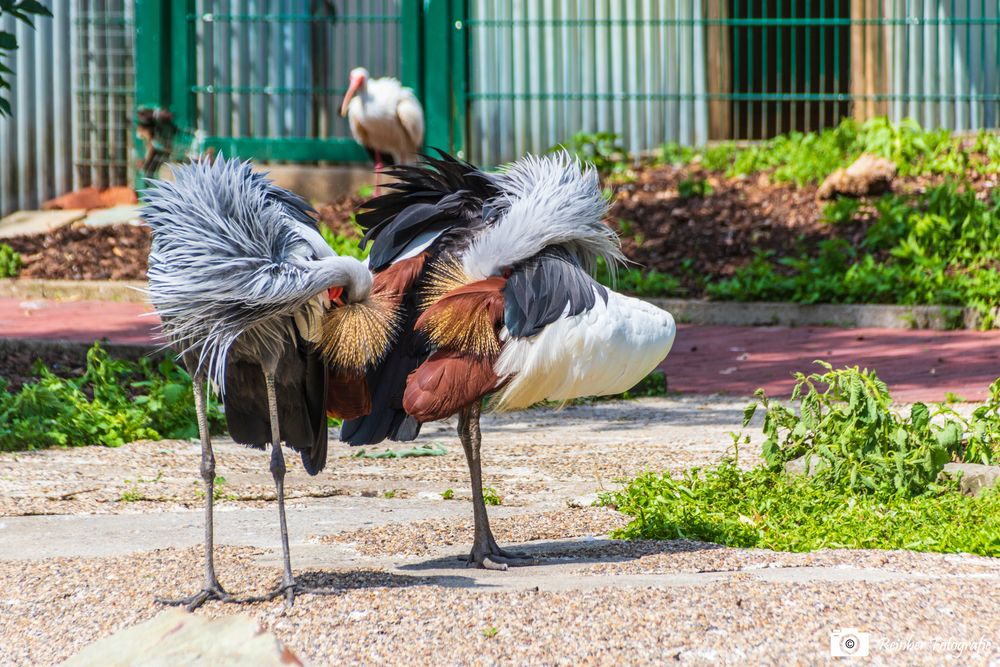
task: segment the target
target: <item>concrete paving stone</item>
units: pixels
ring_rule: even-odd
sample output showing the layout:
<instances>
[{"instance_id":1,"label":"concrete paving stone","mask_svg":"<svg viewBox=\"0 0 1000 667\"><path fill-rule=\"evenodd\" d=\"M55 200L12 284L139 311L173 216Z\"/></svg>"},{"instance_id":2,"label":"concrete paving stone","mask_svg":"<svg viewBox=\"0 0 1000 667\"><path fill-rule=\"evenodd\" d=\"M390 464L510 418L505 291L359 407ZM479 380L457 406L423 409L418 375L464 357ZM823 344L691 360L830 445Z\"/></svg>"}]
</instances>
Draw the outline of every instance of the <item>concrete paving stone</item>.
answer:
<instances>
[{"instance_id":1,"label":"concrete paving stone","mask_svg":"<svg viewBox=\"0 0 1000 667\"><path fill-rule=\"evenodd\" d=\"M8 238L16 236L47 233L57 228L81 219L86 215L86 210L72 210L18 211L0 219L0 238Z\"/></svg>"}]
</instances>

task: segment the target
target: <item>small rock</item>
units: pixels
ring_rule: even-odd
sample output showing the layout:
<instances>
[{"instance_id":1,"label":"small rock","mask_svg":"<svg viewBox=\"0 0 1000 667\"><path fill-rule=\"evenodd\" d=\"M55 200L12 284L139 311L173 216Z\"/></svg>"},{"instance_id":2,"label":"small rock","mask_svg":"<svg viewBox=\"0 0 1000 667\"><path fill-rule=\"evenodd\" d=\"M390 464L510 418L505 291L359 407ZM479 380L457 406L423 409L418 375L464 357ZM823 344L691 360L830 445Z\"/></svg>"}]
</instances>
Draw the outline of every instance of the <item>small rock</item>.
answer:
<instances>
[{"instance_id":1,"label":"small rock","mask_svg":"<svg viewBox=\"0 0 1000 667\"><path fill-rule=\"evenodd\" d=\"M222 665L294 666L303 664L295 654L282 644L273 634L262 629L256 620L244 615L235 615L212 619L175 609L162 613L148 621L120 631L89 646L65 663L64 667L108 667L142 665L171 665L175 666Z\"/></svg>"},{"instance_id":2,"label":"small rock","mask_svg":"<svg viewBox=\"0 0 1000 667\"><path fill-rule=\"evenodd\" d=\"M980 494L984 489L993 488L1000 480L1000 465L989 465L962 463L946 463L941 474L947 477L956 477L960 472L961 476L959 483L960 490L967 495L975 496Z\"/></svg>"},{"instance_id":3,"label":"small rock","mask_svg":"<svg viewBox=\"0 0 1000 667\"><path fill-rule=\"evenodd\" d=\"M859 197L884 194L891 191L898 167L890 160L869 154L864 154L846 169L839 169L828 176L820 186L817 192L817 198L821 200L833 199L838 196Z\"/></svg>"},{"instance_id":4,"label":"small rock","mask_svg":"<svg viewBox=\"0 0 1000 667\"><path fill-rule=\"evenodd\" d=\"M590 493L567 500L567 505L572 508L585 508L594 506L598 503L599 498L597 493Z\"/></svg>"}]
</instances>

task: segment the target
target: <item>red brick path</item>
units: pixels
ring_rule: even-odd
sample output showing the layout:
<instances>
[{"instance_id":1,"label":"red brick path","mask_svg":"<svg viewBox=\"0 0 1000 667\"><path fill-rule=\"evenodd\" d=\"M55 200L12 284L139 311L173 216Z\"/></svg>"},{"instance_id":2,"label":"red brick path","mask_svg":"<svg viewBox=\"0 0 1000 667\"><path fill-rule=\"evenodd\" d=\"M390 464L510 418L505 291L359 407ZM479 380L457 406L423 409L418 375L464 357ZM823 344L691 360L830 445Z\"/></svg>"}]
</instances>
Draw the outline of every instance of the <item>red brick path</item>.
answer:
<instances>
[{"instance_id":1,"label":"red brick path","mask_svg":"<svg viewBox=\"0 0 1000 667\"><path fill-rule=\"evenodd\" d=\"M791 374L796 370L811 371L815 359L825 359L836 366L853 365L875 368L900 401L940 401L948 391L970 400L983 400L989 383L1000 375L1000 331L917 331L886 329L863 329L702 326L681 324L674 348L662 367L668 372L670 389L684 393L750 395L761 386L772 396L787 396L792 386ZM115 343L151 343L157 321L155 316L140 317L148 308L138 304L86 302L22 301L0 298L0 337L90 342L99 339Z\"/></svg>"}]
</instances>

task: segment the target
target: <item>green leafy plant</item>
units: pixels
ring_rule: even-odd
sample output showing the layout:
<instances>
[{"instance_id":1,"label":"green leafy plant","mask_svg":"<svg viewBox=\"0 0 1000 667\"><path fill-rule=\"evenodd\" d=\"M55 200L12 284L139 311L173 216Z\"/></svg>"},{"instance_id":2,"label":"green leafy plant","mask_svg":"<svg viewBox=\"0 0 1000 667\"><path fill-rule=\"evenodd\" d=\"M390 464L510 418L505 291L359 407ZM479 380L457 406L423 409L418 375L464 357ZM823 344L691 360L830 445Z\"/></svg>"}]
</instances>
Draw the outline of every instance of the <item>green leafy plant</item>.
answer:
<instances>
[{"instance_id":1,"label":"green leafy plant","mask_svg":"<svg viewBox=\"0 0 1000 667\"><path fill-rule=\"evenodd\" d=\"M447 500L452 500L455 496L453 489L449 488L442 492L441 495L442 499Z\"/></svg>"},{"instance_id":2,"label":"green leafy plant","mask_svg":"<svg viewBox=\"0 0 1000 667\"><path fill-rule=\"evenodd\" d=\"M20 255L7 244L0 244L0 278L13 278L17 276L22 265L22 260Z\"/></svg>"},{"instance_id":3,"label":"green leafy plant","mask_svg":"<svg viewBox=\"0 0 1000 667\"><path fill-rule=\"evenodd\" d=\"M659 164L669 164L677 166L681 166L689 164L694 158L696 154L696 150L688 146L683 146L675 142L669 142L660 146L657 153L656 162Z\"/></svg>"},{"instance_id":4,"label":"green leafy plant","mask_svg":"<svg viewBox=\"0 0 1000 667\"><path fill-rule=\"evenodd\" d=\"M594 166L601 175L623 174L628 171L630 157L626 149L620 145L620 135L609 132L599 132L595 133L577 132L569 141L558 144L550 148L547 152L553 152L564 149L581 160Z\"/></svg>"},{"instance_id":5,"label":"green leafy plant","mask_svg":"<svg viewBox=\"0 0 1000 667\"><path fill-rule=\"evenodd\" d=\"M825 205L821 214L821 219L825 222L832 224L844 224L852 222L860 209L861 203L859 200L851 198L840 198Z\"/></svg>"},{"instance_id":6,"label":"green leafy plant","mask_svg":"<svg viewBox=\"0 0 1000 667\"><path fill-rule=\"evenodd\" d=\"M33 28L32 17L52 17L51 13L46 6L36 0L0 0L0 16L9 15ZM10 77L15 74L10 67L3 63L4 59L15 51L18 47L16 35L10 32L0 31L0 89L10 90L11 86ZM8 99L0 96L0 116L11 116L12 109Z\"/></svg>"},{"instance_id":7,"label":"green leafy plant","mask_svg":"<svg viewBox=\"0 0 1000 667\"><path fill-rule=\"evenodd\" d=\"M805 466L814 471L817 483L844 488L854 492L910 496L943 491L938 479L945 462L956 461L989 463L1000 457L1000 389L996 383L991 387L992 397L969 422L948 406L939 406L933 409L922 403L914 403L906 417L891 409L892 400L887 387L872 370L853 368L835 369L827 362L818 362L826 372L809 374L797 373L791 400L797 404L794 410L771 400L759 390L756 402L747 407L744 424L748 423L758 405L765 407L763 456L766 463L774 469L779 469L790 460L805 456Z\"/></svg>"},{"instance_id":8,"label":"green leafy plant","mask_svg":"<svg viewBox=\"0 0 1000 667\"><path fill-rule=\"evenodd\" d=\"M639 296L654 297L666 297L675 296L685 293L680 280L670 275L654 269L641 269L633 267L625 269L619 269L614 273L610 272L603 259L599 257L595 276L596 280L602 284L623 292Z\"/></svg>"},{"instance_id":9,"label":"green leafy plant","mask_svg":"<svg viewBox=\"0 0 1000 667\"><path fill-rule=\"evenodd\" d=\"M482 490L485 504L491 506L497 506L502 505L503 500L494 487L485 486Z\"/></svg>"},{"instance_id":10,"label":"green leafy plant","mask_svg":"<svg viewBox=\"0 0 1000 667\"><path fill-rule=\"evenodd\" d=\"M197 425L192 395L190 376L170 359L155 365L146 359L136 363L113 359L96 343L88 352L86 373L78 378L60 378L43 366L38 366L39 381L26 384L16 393L7 392L5 381L0 380L0 452L58 446L106 445L117 446L139 439L189 438L197 436ZM217 433L223 430L224 419L215 400L209 402L208 416L211 430Z\"/></svg>"},{"instance_id":11,"label":"green leafy plant","mask_svg":"<svg viewBox=\"0 0 1000 667\"><path fill-rule=\"evenodd\" d=\"M490 626L483 629L483 634L485 638L491 639L497 636L499 629L493 626Z\"/></svg>"},{"instance_id":12,"label":"green leafy plant","mask_svg":"<svg viewBox=\"0 0 1000 667\"><path fill-rule=\"evenodd\" d=\"M954 305L979 309L984 327L992 324L993 311L1000 302L1000 194L996 189L983 200L972 191L947 182L927 190L912 202L901 196L888 196L876 202L877 219L869 226L859 247L839 238L823 240L813 251L779 258L771 254L760 254L729 277L706 285L706 291L714 298L733 300L784 300L805 303L886 303Z\"/></svg>"},{"instance_id":13,"label":"green leafy plant","mask_svg":"<svg viewBox=\"0 0 1000 667\"><path fill-rule=\"evenodd\" d=\"M678 187L678 193L680 197L684 199L697 198L703 198L712 194L714 191L713 187L703 178L688 178L679 182Z\"/></svg>"},{"instance_id":14,"label":"green leafy plant","mask_svg":"<svg viewBox=\"0 0 1000 667\"><path fill-rule=\"evenodd\" d=\"M333 232L327 225L320 225L320 232L327 244L333 249L335 253L341 256L347 256L362 260L366 258L370 251L370 246L363 248L358 247L362 237L360 230L355 234L351 235Z\"/></svg>"}]
</instances>

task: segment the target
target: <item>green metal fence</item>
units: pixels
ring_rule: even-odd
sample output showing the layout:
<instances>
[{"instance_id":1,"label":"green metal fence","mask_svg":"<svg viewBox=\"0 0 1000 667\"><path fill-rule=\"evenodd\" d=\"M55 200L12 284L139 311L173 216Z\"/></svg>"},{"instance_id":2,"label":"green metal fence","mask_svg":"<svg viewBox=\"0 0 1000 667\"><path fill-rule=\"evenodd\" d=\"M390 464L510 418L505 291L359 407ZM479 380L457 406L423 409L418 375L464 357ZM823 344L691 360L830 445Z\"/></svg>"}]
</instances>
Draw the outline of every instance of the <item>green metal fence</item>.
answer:
<instances>
[{"instance_id":1,"label":"green metal fence","mask_svg":"<svg viewBox=\"0 0 1000 667\"><path fill-rule=\"evenodd\" d=\"M618 132L628 150L641 151L668 141L697 144L716 139L759 139L790 130L813 130L835 124L845 117L914 117L923 124L961 130L997 127L1000 119L1000 9L996 0L161 0L136 0L138 106L170 108L178 125L191 131L204 148L270 161L351 161L367 159L336 112L352 66L366 65L374 75L393 74L415 88L426 109L428 145L449 149L477 162L497 165L528 151L541 151L581 130Z\"/></svg>"},{"instance_id":2,"label":"green metal fence","mask_svg":"<svg viewBox=\"0 0 1000 667\"><path fill-rule=\"evenodd\" d=\"M621 134L626 147L634 151L653 148L666 141L699 144L716 139L759 139L790 130L813 130L833 125L843 118L885 115L897 120L910 116L927 126L964 130L998 127L1000 117L1000 10L994 0L540 0L469 0L466 24L469 38L468 141L470 156L489 165L507 161L528 150L541 150L578 132L612 131Z\"/></svg>"}]
</instances>

